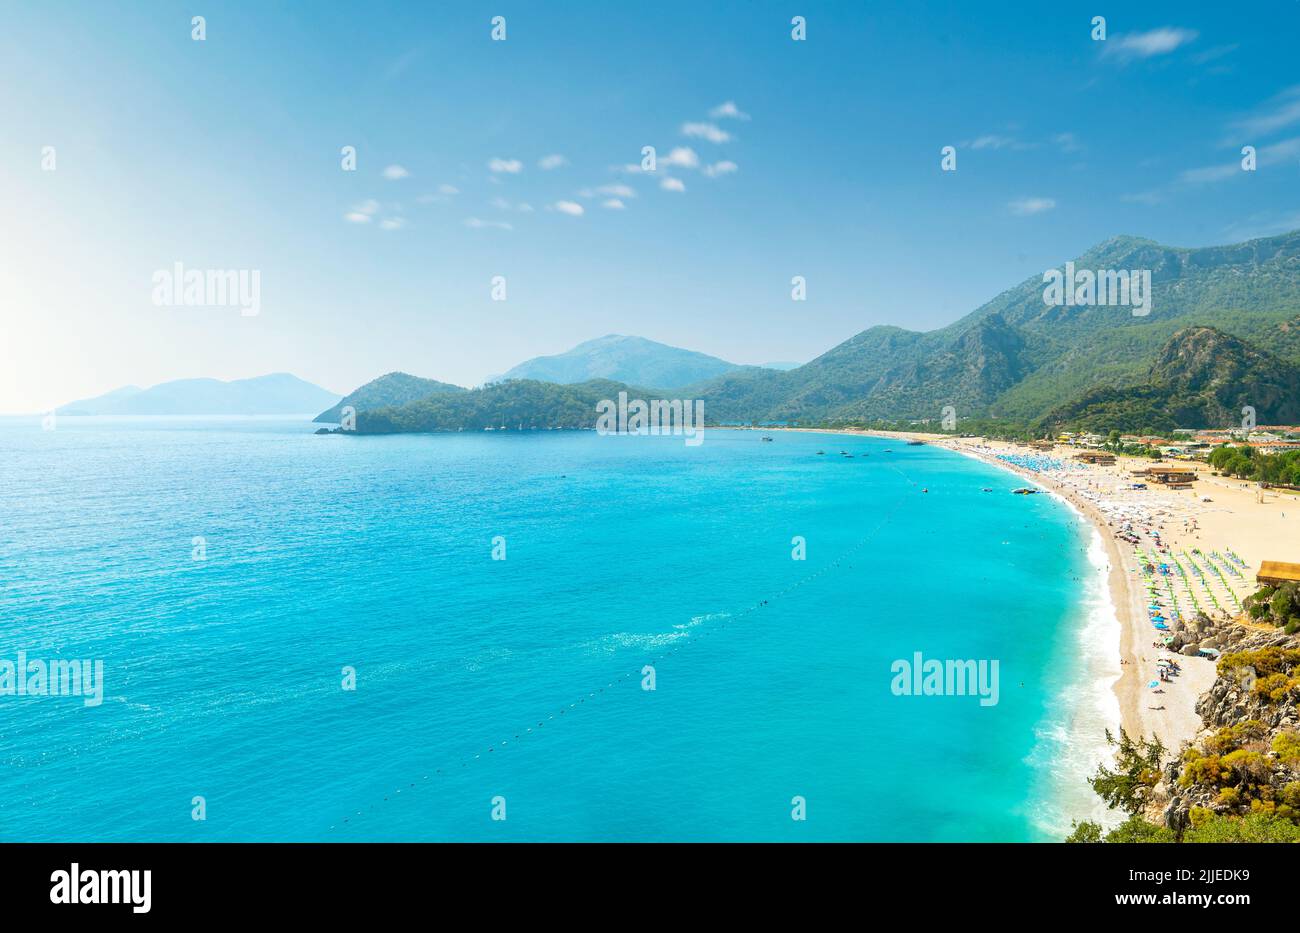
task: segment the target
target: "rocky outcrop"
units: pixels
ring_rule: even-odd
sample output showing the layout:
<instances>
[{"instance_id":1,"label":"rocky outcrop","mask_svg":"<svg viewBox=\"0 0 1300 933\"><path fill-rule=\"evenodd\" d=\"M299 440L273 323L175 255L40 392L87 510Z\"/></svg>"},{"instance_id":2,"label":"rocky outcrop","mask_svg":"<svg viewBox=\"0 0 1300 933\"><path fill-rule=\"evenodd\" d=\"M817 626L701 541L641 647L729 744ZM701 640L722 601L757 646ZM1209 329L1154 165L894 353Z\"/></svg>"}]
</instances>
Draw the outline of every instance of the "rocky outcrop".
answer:
<instances>
[{"instance_id":1,"label":"rocky outcrop","mask_svg":"<svg viewBox=\"0 0 1300 933\"><path fill-rule=\"evenodd\" d=\"M1166 766L1147 800L1144 816L1178 833L1208 813L1237 816L1261 811L1300 821L1300 634L1287 635L1281 630L1201 618L1174 636L1178 644L1217 648L1221 653L1216 681L1198 700L1196 710L1206 728Z\"/></svg>"},{"instance_id":2,"label":"rocky outcrop","mask_svg":"<svg viewBox=\"0 0 1300 933\"><path fill-rule=\"evenodd\" d=\"M1257 689L1261 673L1247 663L1225 672L1226 661L1221 663L1219 674L1214 684L1197 702L1196 709L1208 729L1228 727L1250 720L1260 721L1272 732L1282 729L1300 727L1300 710L1294 692L1281 698L1279 703ZM1237 625L1228 627L1222 639L1222 653L1229 661L1232 654L1273 647L1282 650L1300 650L1300 637L1284 635L1281 631L1262 632Z\"/></svg>"}]
</instances>

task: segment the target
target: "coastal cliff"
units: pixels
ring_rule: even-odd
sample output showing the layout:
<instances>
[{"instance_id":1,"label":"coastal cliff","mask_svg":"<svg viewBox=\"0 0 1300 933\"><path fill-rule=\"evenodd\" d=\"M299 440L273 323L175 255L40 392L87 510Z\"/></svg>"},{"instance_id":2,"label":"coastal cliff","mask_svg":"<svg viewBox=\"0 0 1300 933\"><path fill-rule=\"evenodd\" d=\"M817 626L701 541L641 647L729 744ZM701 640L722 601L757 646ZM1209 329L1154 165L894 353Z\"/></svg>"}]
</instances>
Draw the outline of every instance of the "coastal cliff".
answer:
<instances>
[{"instance_id":1,"label":"coastal cliff","mask_svg":"<svg viewBox=\"0 0 1300 933\"><path fill-rule=\"evenodd\" d=\"M1206 726L1201 735L1166 766L1159 782L1153 787L1143 815L1177 833L1203 823L1211 816L1247 816L1257 812L1295 821L1300 820L1300 635L1233 622L1217 628L1214 637L1222 652L1215 683L1197 702L1196 710Z\"/></svg>"},{"instance_id":2,"label":"coastal cliff","mask_svg":"<svg viewBox=\"0 0 1300 933\"><path fill-rule=\"evenodd\" d=\"M1291 582L1278 587L1266 586L1242 601L1242 612L1232 617L1200 613L1186 625L1179 624L1167 648L1181 655L1218 652L1214 680L1197 698L1195 710L1202 727L1190 740L1168 749L1157 736L1107 735L1115 749L1113 765L1103 764L1089 783L1110 807L1128 814L1128 820L1106 832L1095 822L1076 823L1068 842L1300 842L1300 588Z\"/></svg>"}]
</instances>

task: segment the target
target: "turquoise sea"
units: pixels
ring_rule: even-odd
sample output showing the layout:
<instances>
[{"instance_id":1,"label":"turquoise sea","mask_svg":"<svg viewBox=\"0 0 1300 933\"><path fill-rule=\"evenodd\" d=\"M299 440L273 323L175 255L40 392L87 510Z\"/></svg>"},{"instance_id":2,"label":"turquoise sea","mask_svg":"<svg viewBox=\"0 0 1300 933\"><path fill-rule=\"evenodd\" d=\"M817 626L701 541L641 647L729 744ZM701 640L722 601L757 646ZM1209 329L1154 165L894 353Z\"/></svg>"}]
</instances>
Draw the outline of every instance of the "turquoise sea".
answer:
<instances>
[{"instance_id":1,"label":"turquoise sea","mask_svg":"<svg viewBox=\"0 0 1300 933\"><path fill-rule=\"evenodd\" d=\"M1116 712L1108 687L1117 636L1098 572L1099 540L1065 505L1049 496L1010 496L1020 478L949 451L869 438L711 430L698 448L673 439L558 432L386 437L314 436L307 419L60 419L52 432L32 418L0 422L0 657L103 659L103 705L72 697L0 695L0 840L1054 840L1098 807L1082 780L1101 755L1101 730ZM895 697L891 662L927 658L999 660L1000 696L994 707L969 696ZM794 536L806 540L806 561L791 559ZM806 800L806 821L791 819L793 798ZM655 667L655 690L642 690L643 666ZM206 820L192 819L194 797L205 798ZM343 690L344 667L356 669L355 690ZM493 560L494 538L504 538L505 560Z\"/></svg>"}]
</instances>

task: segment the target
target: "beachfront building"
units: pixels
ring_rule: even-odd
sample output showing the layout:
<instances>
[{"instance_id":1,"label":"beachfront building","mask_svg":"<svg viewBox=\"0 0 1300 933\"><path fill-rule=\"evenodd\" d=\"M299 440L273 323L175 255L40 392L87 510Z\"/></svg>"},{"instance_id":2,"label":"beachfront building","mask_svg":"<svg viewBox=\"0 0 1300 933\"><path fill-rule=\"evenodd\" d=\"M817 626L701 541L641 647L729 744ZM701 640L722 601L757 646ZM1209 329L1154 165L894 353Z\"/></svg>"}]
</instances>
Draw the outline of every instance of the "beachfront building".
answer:
<instances>
[{"instance_id":1,"label":"beachfront building","mask_svg":"<svg viewBox=\"0 0 1300 933\"><path fill-rule=\"evenodd\" d=\"M1190 488L1197 477L1196 471L1184 468L1172 467L1158 467L1154 466L1143 470L1132 471L1134 476L1142 476L1150 481L1174 488Z\"/></svg>"},{"instance_id":2,"label":"beachfront building","mask_svg":"<svg viewBox=\"0 0 1300 933\"><path fill-rule=\"evenodd\" d=\"M1287 583L1300 582L1300 563L1264 560L1256 576L1256 580L1258 584L1275 586Z\"/></svg>"},{"instance_id":3,"label":"beachfront building","mask_svg":"<svg viewBox=\"0 0 1300 933\"><path fill-rule=\"evenodd\" d=\"M1111 453L1087 451L1076 455L1076 459L1091 465L1104 466L1111 466L1115 464L1116 460L1115 456Z\"/></svg>"},{"instance_id":4,"label":"beachfront building","mask_svg":"<svg viewBox=\"0 0 1300 933\"><path fill-rule=\"evenodd\" d=\"M1249 444L1249 446L1265 453L1273 454L1280 453L1292 450L1300 449L1300 442L1288 441L1280 439L1272 442L1266 441L1258 441L1252 440Z\"/></svg>"}]
</instances>

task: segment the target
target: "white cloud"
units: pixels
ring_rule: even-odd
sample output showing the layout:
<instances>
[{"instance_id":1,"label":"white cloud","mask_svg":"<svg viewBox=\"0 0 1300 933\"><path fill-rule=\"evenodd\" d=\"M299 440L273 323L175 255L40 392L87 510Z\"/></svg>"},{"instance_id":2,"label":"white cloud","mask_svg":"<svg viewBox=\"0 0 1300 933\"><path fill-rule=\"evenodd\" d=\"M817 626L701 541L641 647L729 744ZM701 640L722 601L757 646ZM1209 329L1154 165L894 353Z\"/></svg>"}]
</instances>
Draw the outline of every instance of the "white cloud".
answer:
<instances>
[{"instance_id":1,"label":"white cloud","mask_svg":"<svg viewBox=\"0 0 1300 933\"><path fill-rule=\"evenodd\" d=\"M667 155L657 160L658 166L679 167L695 169L699 164L699 158L697 153L689 147L675 147Z\"/></svg>"},{"instance_id":2,"label":"white cloud","mask_svg":"<svg viewBox=\"0 0 1300 933\"><path fill-rule=\"evenodd\" d=\"M1245 222L1234 223L1225 229L1223 236L1227 242L1238 242L1290 232L1300 227L1300 212L1288 212L1267 211L1251 215Z\"/></svg>"},{"instance_id":3,"label":"white cloud","mask_svg":"<svg viewBox=\"0 0 1300 933\"><path fill-rule=\"evenodd\" d=\"M517 174L522 171L522 162L518 160L510 160L498 158L493 158L488 163L489 170L494 173L500 173Z\"/></svg>"},{"instance_id":4,"label":"white cloud","mask_svg":"<svg viewBox=\"0 0 1300 933\"><path fill-rule=\"evenodd\" d=\"M709 116L714 119L723 119L728 118L746 121L750 119L749 114L740 111L734 101L729 100L714 108L709 112Z\"/></svg>"},{"instance_id":5,"label":"white cloud","mask_svg":"<svg viewBox=\"0 0 1300 933\"><path fill-rule=\"evenodd\" d=\"M1300 84L1287 89L1270 102L1269 109L1254 116L1234 123L1233 128L1242 135L1249 137L1256 137L1266 135L1300 121Z\"/></svg>"},{"instance_id":6,"label":"white cloud","mask_svg":"<svg viewBox=\"0 0 1300 933\"><path fill-rule=\"evenodd\" d=\"M539 160L538 165L540 169L549 171L563 166L568 164L568 160L563 155L557 154L552 154L546 156Z\"/></svg>"},{"instance_id":7,"label":"white cloud","mask_svg":"<svg viewBox=\"0 0 1300 933\"><path fill-rule=\"evenodd\" d=\"M728 160L724 160L707 166L703 169L703 173L709 177L718 177L736 172L739 166L734 162Z\"/></svg>"},{"instance_id":8,"label":"white cloud","mask_svg":"<svg viewBox=\"0 0 1300 933\"><path fill-rule=\"evenodd\" d=\"M1163 202L1163 195L1157 190L1147 190L1121 195L1120 200L1129 203L1138 203L1153 206Z\"/></svg>"},{"instance_id":9,"label":"white cloud","mask_svg":"<svg viewBox=\"0 0 1300 933\"><path fill-rule=\"evenodd\" d=\"M1075 134L1068 132L1063 132L1055 135L1052 139L1053 143L1064 153L1072 153L1080 151L1082 147L1079 143Z\"/></svg>"},{"instance_id":10,"label":"white cloud","mask_svg":"<svg viewBox=\"0 0 1300 933\"><path fill-rule=\"evenodd\" d=\"M391 80L397 77L401 74L423 54L423 50L419 48L415 48L405 53L391 63L385 69L384 74L385 80Z\"/></svg>"},{"instance_id":11,"label":"white cloud","mask_svg":"<svg viewBox=\"0 0 1300 933\"><path fill-rule=\"evenodd\" d=\"M496 221L485 221L476 217L469 217L464 221L464 225L473 229L480 229L495 228L509 231L513 229L512 225L508 223Z\"/></svg>"},{"instance_id":12,"label":"white cloud","mask_svg":"<svg viewBox=\"0 0 1300 933\"><path fill-rule=\"evenodd\" d=\"M665 177L660 184L661 189L668 191L683 192L686 190L683 182L677 178Z\"/></svg>"},{"instance_id":13,"label":"white cloud","mask_svg":"<svg viewBox=\"0 0 1300 933\"><path fill-rule=\"evenodd\" d=\"M1015 214L1022 216L1034 215L1054 209L1056 205L1055 199L1039 197L1017 199L1007 206Z\"/></svg>"},{"instance_id":14,"label":"white cloud","mask_svg":"<svg viewBox=\"0 0 1300 933\"><path fill-rule=\"evenodd\" d=\"M1239 44L1234 43L1227 45L1219 46L1212 48L1193 56L1193 61L1199 65L1207 64L1231 54L1239 48Z\"/></svg>"},{"instance_id":15,"label":"white cloud","mask_svg":"<svg viewBox=\"0 0 1300 933\"><path fill-rule=\"evenodd\" d=\"M1239 158L1228 164L1186 170L1180 174L1179 181L1190 184L1200 184L1224 180L1241 175L1247 174L1242 168ZM1256 166L1262 168L1286 163L1300 155L1300 137L1293 137L1270 145L1258 148L1256 152Z\"/></svg>"},{"instance_id":16,"label":"white cloud","mask_svg":"<svg viewBox=\"0 0 1300 933\"><path fill-rule=\"evenodd\" d=\"M731 135L714 124L702 122L690 122L682 125L681 130L682 134L691 137L703 138L713 143L718 144L731 140Z\"/></svg>"},{"instance_id":17,"label":"white cloud","mask_svg":"<svg viewBox=\"0 0 1300 933\"><path fill-rule=\"evenodd\" d=\"M368 199L352 207L343 217L350 223L367 224L373 220L378 219L381 209L390 212L400 214L403 208L397 203L390 203L386 208L374 199ZM395 230L405 226L405 221L401 216L393 217L389 216L379 220L379 226L386 230Z\"/></svg>"},{"instance_id":18,"label":"white cloud","mask_svg":"<svg viewBox=\"0 0 1300 933\"><path fill-rule=\"evenodd\" d=\"M1179 181L1189 184L1202 184L1231 178L1242 171L1239 163L1234 162L1232 164L1202 167L1183 171L1179 176Z\"/></svg>"},{"instance_id":19,"label":"white cloud","mask_svg":"<svg viewBox=\"0 0 1300 933\"><path fill-rule=\"evenodd\" d=\"M591 188L584 188L578 192L579 197L592 198L603 195L615 198L623 198L630 199L636 197L636 191L626 184L609 184Z\"/></svg>"},{"instance_id":20,"label":"white cloud","mask_svg":"<svg viewBox=\"0 0 1300 933\"><path fill-rule=\"evenodd\" d=\"M398 164L392 164L383 169L383 176L389 180L398 180L403 179L409 176L409 172L402 166Z\"/></svg>"},{"instance_id":21,"label":"white cloud","mask_svg":"<svg viewBox=\"0 0 1300 933\"><path fill-rule=\"evenodd\" d=\"M436 194L421 194L415 199L417 203L422 204L439 203L448 201L451 197L459 194L460 190L455 186L448 184L442 184L438 186Z\"/></svg>"},{"instance_id":22,"label":"white cloud","mask_svg":"<svg viewBox=\"0 0 1300 933\"><path fill-rule=\"evenodd\" d=\"M533 207L529 204L525 202L513 202L501 197L495 197L487 201L489 205L496 209L504 211L514 211L526 213L533 213Z\"/></svg>"},{"instance_id":23,"label":"white cloud","mask_svg":"<svg viewBox=\"0 0 1300 933\"><path fill-rule=\"evenodd\" d=\"M1104 42L1103 55L1124 59L1149 58L1170 53L1182 46L1192 42L1198 37L1198 33L1193 30L1174 27L1163 27L1140 33L1131 33L1108 39Z\"/></svg>"},{"instance_id":24,"label":"white cloud","mask_svg":"<svg viewBox=\"0 0 1300 933\"><path fill-rule=\"evenodd\" d=\"M614 198L603 201L601 206L607 209L620 210L625 209L625 204L621 199Z\"/></svg>"},{"instance_id":25,"label":"white cloud","mask_svg":"<svg viewBox=\"0 0 1300 933\"><path fill-rule=\"evenodd\" d=\"M1016 141L1012 138L993 134L987 134L964 144L965 147L975 150L991 149L996 150L1015 145Z\"/></svg>"},{"instance_id":26,"label":"white cloud","mask_svg":"<svg viewBox=\"0 0 1300 933\"><path fill-rule=\"evenodd\" d=\"M580 216L585 213L585 209L579 204L575 202L562 200L556 202L553 206L555 210L573 216Z\"/></svg>"}]
</instances>

